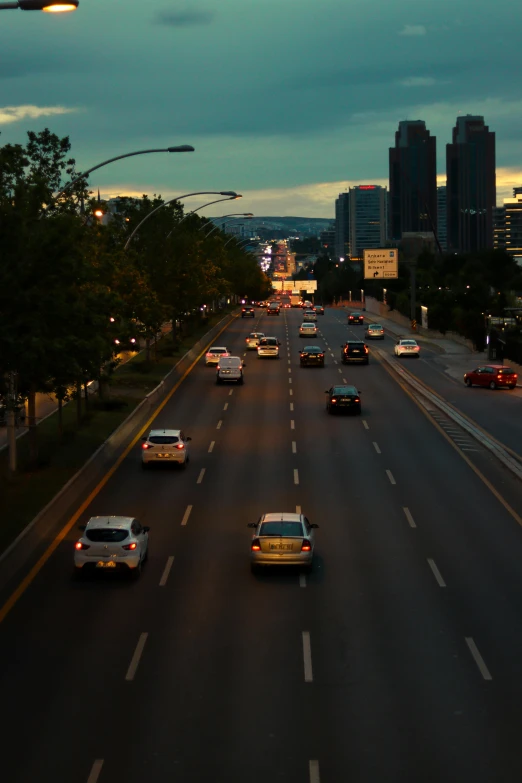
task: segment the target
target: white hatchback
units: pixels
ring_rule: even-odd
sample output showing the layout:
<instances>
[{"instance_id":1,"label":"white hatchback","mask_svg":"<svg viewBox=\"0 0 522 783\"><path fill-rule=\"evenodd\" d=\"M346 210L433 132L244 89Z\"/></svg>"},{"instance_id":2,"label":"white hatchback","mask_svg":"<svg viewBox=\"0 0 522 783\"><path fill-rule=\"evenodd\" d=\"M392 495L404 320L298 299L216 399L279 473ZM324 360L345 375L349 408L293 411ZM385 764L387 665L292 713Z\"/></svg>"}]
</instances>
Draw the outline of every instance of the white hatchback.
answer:
<instances>
[{"instance_id":1,"label":"white hatchback","mask_svg":"<svg viewBox=\"0 0 522 783\"><path fill-rule=\"evenodd\" d=\"M224 357L228 357L230 355L226 347L212 346L207 352L205 356L205 363L207 366L211 365L215 365L219 364L220 358Z\"/></svg>"},{"instance_id":2,"label":"white hatchback","mask_svg":"<svg viewBox=\"0 0 522 783\"><path fill-rule=\"evenodd\" d=\"M317 315L315 311L316 310L309 309L305 309L303 313L303 321L310 322L317 322Z\"/></svg>"},{"instance_id":3,"label":"white hatchback","mask_svg":"<svg viewBox=\"0 0 522 783\"><path fill-rule=\"evenodd\" d=\"M280 344L279 340L275 337L263 337L260 341L258 346L257 351L258 358L279 358L279 348Z\"/></svg>"},{"instance_id":4,"label":"white hatchback","mask_svg":"<svg viewBox=\"0 0 522 783\"><path fill-rule=\"evenodd\" d=\"M74 561L75 574L82 573L86 570L114 571L119 570L126 571L136 578L140 575L142 565L148 557L148 526L142 526L138 520L132 517L118 516L97 516L89 519L86 525L79 527L83 532L81 537L75 542Z\"/></svg>"},{"instance_id":5,"label":"white hatchback","mask_svg":"<svg viewBox=\"0 0 522 783\"><path fill-rule=\"evenodd\" d=\"M266 335L261 332L252 332L247 336L245 341L247 350L251 350L251 349L255 350L258 346L261 338L262 338Z\"/></svg>"},{"instance_id":6,"label":"white hatchback","mask_svg":"<svg viewBox=\"0 0 522 783\"><path fill-rule=\"evenodd\" d=\"M317 334L317 328L315 323L309 322L303 322L299 329L299 337L308 337L310 336L315 337Z\"/></svg>"},{"instance_id":7,"label":"white hatchback","mask_svg":"<svg viewBox=\"0 0 522 783\"><path fill-rule=\"evenodd\" d=\"M225 382L235 382L238 384L244 384L243 367L245 366L240 357L230 356L221 359L217 367L216 376L216 382L218 385Z\"/></svg>"},{"instance_id":8,"label":"white hatchback","mask_svg":"<svg viewBox=\"0 0 522 783\"><path fill-rule=\"evenodd\" d=\"M394 350L396 357L407 356L413 356L420 357L420 347L417 342L413 339L399 339L396 344Z\"/></svg>"},{"instance_id":9,"label":"white hatchback","mask_svg":"<svg viewBox=\"0 0 522 783\"><path fill-rule=\"evenodd\" d=\"M142 466L144 469L149 467L153 464L174 464L180 467L185 468L189 461L189 452L188 443L192 438L185 436L181 430L165 429L152 429L147 437L142 438Z\"/></svg>"}]
</instances>

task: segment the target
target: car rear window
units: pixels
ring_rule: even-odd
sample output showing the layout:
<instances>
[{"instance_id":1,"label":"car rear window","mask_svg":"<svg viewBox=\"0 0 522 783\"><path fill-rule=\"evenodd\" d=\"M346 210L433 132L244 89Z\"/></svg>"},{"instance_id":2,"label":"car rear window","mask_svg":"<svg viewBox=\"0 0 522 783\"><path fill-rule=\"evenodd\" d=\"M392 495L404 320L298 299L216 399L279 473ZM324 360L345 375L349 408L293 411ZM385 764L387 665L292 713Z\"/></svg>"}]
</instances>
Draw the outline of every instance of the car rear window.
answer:
<instances>
[{"instance_id":1,"label":"car rear window","mask_svg":"<svg viewBox=\"0 0 522 783\"><path fill-rule=\"evenodd\" d=\"M401 343L403 345L413 345L413 346L417 345L416 341L412 340L402 340Z\"/></svg>"},{"instance_id":2,"label":"car rear window","mask_svg":"<svg viewBox=\"0 0 522 783\"><path fill-rule=\"evenodd\" d=\"M499 375L500 374L511 375L514 371L510 368L502 368L497 371Z\"/></svg>"},{"instance_id":3,"label":"car rear window","mask_svg":"<svg viewBox=\"0 0 522 783\"><path fill-rule=\"evenodd\" d=\"M277 521L271 522L262 523L260 530L260 536L277 536L302 537L303 533L302 524L299 522L288 522Z\"/></svg>"},{"instance_id":4,"label":"car rear window","mask_svg":"<svg viewBox=\"0 0 522 783\"><path fill-rule=\"evenodd\" d=\"M226 353L227 352L226 348L211 348L209 351L209 353L218 354Z\"/></svg>"},{"instance_id":5,"label":"car rear window","mask_svg":"<svg viewBox=\"0 0 522 783\"><path fill-rule=\"evenodd\" d=\"M346 349L348 350L355 349L359 350L364 347L365 343L363 342L355 343L357 342L346 343Z\"/></svg>"},{"instance_id":6,"label":"car rear window","mask_svg":"<svg viewBox=\"0 0 522 783\"><path fill-rule=\"evenodd\" d=\"M227 367L225 368L234 367L239 367L241 363L241 359L237 357L228 357L230 358L226 358L222 359L220 363L220 367Z\"/></svg>"},{"instance_id":7,"label":"car rear window","mask_svg":"<svg viewBox=\"0 0 522 783\"><path fill-rule=\"evenodd\" d=\"M92 542L115 543L125 540L128 536L128 530L105 528L94 528L90 530L87 530L85 534L87 539Z\"/></svg>"},{"instance_id":8,"label":"car rear window","mask_svg":"<svg viewBox=\"0 0 522 783\"><path fill-rule=\"evenodd\" d=\"M277 339L275 338L265 338L260 341L261 346L262 345L269 345L274 346L272 345L277 345Z\"/></svg>"},{"instance_id":9,"label":"car rear window","mask_svg":"<svg viewBox=\"0 0 522 783\"><path fill-rule=\"evenodd\" d=\"M159 436L155 435L148 438L150 443L161 445L165 445L174 444L178 443L179 439L177 436L171 436L163 435Z\"/></svg>"}]
</instances>

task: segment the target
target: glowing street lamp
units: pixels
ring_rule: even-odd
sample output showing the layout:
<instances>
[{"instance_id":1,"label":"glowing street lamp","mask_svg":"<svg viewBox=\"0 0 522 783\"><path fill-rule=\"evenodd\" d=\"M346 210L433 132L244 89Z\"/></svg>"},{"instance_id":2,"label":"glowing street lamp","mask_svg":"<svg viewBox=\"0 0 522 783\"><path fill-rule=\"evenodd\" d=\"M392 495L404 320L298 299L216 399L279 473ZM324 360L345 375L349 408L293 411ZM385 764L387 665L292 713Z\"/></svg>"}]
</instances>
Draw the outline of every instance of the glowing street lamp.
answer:
<instances>
[{"instance_id":1,"label":"glowing street lamp","mask_svg":"<svg viewBox=\"0 0 522 783\"><path fill-rule=\"evenodd\" d=\"M42 11L52 13L60 13L74 11L78 8L79 0L16 0L13 2L4 2L0 3L0 10L17 9L28 11Z\"/></svg>"}]
</instances>

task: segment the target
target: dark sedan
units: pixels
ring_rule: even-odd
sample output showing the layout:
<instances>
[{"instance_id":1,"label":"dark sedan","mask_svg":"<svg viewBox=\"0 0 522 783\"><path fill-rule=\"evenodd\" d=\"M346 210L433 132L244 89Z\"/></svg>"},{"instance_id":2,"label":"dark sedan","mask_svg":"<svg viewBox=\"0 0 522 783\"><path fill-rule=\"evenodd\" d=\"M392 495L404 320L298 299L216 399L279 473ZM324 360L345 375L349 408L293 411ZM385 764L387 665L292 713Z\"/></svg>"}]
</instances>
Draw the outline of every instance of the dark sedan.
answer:
<instances>
[{"instance_id":1,"label":"dark sedan","mask_svg":"<svg viewBox=\"0 0 522 783\"><path fill-rule=\"evenodd\" d=\"M325 392L328 396L326 405L326 409L329 414L340 412L352 413L358 416L361 412L361 400L358 390L353 386L343 385L345 386L334 386Z\"/></svg>"},{"instance_id":2,"label":"dark sedan","mask_svg":"<svg viewBox=\"0 0 522 783\"><path fill-rule=\"evenodd\" d=\"M353 312L349 314L348 319L348 323L349 325L360 324L364 324L364 317L362 313L358 312Z\"/></svg>"},{"instance_id":3,"label":"dark sedan","mask_svg":"<svg viewBox=\"0 0 522 783\"><path fill-rule=\"evenodd\" d=\"M313 308L318 315L324 315L324 306L320 305L318 305Z\"/></svg>"},{"instance_id":4,"label":"dark sedan","mask_svg":"<svg viewBox=\"0 0 522 783\"><path fill-rule=\"evenodd\" d=\"M324 351L318 346L305 346L305 348L300 351L300 366L319 366L324 367Z\"/></svg>"}]
</instances>

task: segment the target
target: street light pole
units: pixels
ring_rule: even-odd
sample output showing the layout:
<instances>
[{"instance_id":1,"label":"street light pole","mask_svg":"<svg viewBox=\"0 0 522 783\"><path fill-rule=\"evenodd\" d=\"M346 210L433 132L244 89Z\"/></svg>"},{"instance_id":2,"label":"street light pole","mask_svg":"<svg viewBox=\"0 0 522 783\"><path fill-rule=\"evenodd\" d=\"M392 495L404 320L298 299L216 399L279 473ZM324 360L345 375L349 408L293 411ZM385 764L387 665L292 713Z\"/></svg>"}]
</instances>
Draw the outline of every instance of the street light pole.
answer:
<instances>
[{"instance_id":1,"label":"street light pole","mask_svg":"<svg viewBox=\"0 0 522 783\"><path fill-rule=\"evenodd\" d=\"M54 197L53 197L51 205L47 205L44 211L47 211L67 190L86 177L92 172L113 162L126 158L139 155L162 152L192 152L196 150L190 145L180 145L166 148L150 149L133 152L114 157L100 163L79 175L64 186L64 188Z\"/></svg>"},{"instance_id":2,"label":"street light pole","mask_svg":"<svg viewBox=\"0 0 522 783\"><path fill-rule=\"evenodd\" d=\"M0 3L0 10L17 9L31 11L35 10L58 13L68 12L76 10L79 4L79 0L18 0L14 2L4 2Z\"/></svg>"},{"instance_id":3,"label":"street light pole","mask_svg":"<svg viewBox=\"0 0 522 783\"><path fill-rule=\"evenodd\" d=\"M223 246L224 248L229 244L232 239L236 240L238 244L238 246L243 243L249 242L250 238L237 239L233 234L224 244Z\"/></svg>"},{"instance_id":4,"label":"street light pole","mask_svg":"<svg viewBox=\"0 0 522 783\"><path fill-rule=\"evenodd\" d=\"M214 231L218 229L223 230L225 226L232 222L240 217L244 217L248 219L252 219L254 217L253 213L232 213L229 215L225 215L221 217L224 218L230 217L234 220L228 220L220 225L216 224L206 233L205 237L210 236ZM202 226L199 230L203 230L206 226Z\"/></svg>"},{"instance_id":5,"label":"street light pole","mask_svg":"<svg viewBox=\"0 0 522 783\"><path fill-rule=\"evenodd\" d=\"M164 202L146 215L133 231L129 237L124 247L124 251L126 251L133 237L144 223L153 215L162 208L176 201L189 197L199 195L208 195L212 194L217 195L228 196L233 199L242 197L241 195L231 191L224 192L204 191L202 192L197 192L185 194L174 198Z\"/></svg>"},{"instance_id":6,"label":"street light pole","mask_svg":"<svg viewBox=\"0 0 522 783\"><path fill-rule=\"evenodd\" d=\"M181 220L177 227L189 216L204 208L214 204L219 203L226 200L233 200L237 198L237 196L228 196L228 197L208 202L193 210L185 214ZM174 229L172 229L167 235L166 240L173 234ZM197 230L201 231L201 228Z\"/></svg>"}]
</instances>

